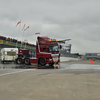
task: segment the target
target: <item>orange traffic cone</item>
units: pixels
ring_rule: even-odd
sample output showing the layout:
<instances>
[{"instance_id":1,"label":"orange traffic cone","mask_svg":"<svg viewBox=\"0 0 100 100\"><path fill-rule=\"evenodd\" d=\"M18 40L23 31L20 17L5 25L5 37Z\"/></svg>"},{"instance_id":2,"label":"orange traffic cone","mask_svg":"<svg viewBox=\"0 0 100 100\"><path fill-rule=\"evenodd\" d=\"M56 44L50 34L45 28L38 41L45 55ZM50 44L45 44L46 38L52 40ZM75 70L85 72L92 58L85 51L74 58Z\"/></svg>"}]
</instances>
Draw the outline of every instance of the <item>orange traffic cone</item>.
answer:
<instances>
[{"instance_id":1,"label":"orange traffic cone","mask_svg":"<svg viewBox=\"0 0 100 100\"><path fill-rule=\"evenodd\" d=\"M91 63L93 63L93 60L90 60Z\"/></svg>"}]
</instances>

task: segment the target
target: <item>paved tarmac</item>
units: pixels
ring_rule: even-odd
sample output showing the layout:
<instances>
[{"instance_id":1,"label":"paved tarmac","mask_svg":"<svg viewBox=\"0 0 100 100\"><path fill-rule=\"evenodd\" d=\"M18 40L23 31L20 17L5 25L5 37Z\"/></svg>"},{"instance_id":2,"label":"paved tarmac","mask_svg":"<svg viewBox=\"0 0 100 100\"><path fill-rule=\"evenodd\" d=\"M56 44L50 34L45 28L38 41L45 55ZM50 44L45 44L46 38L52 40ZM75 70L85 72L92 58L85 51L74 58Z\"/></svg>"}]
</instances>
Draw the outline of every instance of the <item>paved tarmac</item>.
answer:
<instances>
[{"instance_id":1,"label":"paved tarmac","mask_svg":"<svg viewBox=\"0 0 100 100\"><path fill-rule=\"evenodd\" d=\"M69 62L64 62L60 64L61 68L59 69L37 69L31 68L33 69L27 68L30 66L19 65L18 64L16 69L15 66L17 65L11 64L3 64L5 65L0 64L1 69L0 70L0 100L100 100L100 66L99 61L95 61L93 64L88 61L78 61L76 62L73 61ZM97 64L94 64L95 63ZM22 67L23 66L25 67Z\"/></svg>"}]
</instances>

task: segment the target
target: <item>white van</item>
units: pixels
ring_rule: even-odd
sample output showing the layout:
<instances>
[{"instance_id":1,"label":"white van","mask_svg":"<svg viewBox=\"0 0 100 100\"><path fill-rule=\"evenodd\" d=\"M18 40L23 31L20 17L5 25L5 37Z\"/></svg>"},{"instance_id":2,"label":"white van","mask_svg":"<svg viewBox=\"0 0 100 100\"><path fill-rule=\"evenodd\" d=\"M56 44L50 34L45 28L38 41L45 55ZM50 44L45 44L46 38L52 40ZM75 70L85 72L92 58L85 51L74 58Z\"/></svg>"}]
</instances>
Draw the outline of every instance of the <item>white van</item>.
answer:
<instances>
[{"instance_id":1,"label":"white van","mask_svg":"<svg viewBox=\"0 0 100 100\"><path fill-rule=\"evenodd\" d=\"M1 61L2 63L7 62L14 62L18 55L17 56L18 52L18 48L2 48L1 51Z\"/></svg>"}]
</instances>

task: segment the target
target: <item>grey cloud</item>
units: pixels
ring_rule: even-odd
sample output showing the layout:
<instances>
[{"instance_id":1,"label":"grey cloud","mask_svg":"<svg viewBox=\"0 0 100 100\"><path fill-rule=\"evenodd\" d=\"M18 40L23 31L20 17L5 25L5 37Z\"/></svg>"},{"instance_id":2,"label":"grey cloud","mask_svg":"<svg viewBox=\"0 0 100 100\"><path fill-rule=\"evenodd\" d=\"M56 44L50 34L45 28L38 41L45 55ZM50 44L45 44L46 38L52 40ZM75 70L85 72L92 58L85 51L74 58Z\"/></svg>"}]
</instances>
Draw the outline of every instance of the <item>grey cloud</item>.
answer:
<instances>
[{"instance_id":1,"label":"grey cloud","mask_svg":"<svg viewBox=\"0 0 100 100\"><path fill-rule=\"evenodd\" d=\"M99 52L100 48L97 46L100 44L99 40L100 36L99 34L100 30L99 28L100 24L100 19L99 21L100 15L100 11L99 7L100 1L98 0L53 0L9 0L1 0L0 3L0 35L4 35L4 36L16 38L18 34L18 30L19 26L16 28L15 26L18 21L21 20L20 34L20 38L19 38L21 41L22 34L22 30L21 30L24 24L26 23L26 28L29 24L30 26L28 36L28 41L32 43L35 43L37 35L36 37L35 32L41 32L40 36L48 36L52 38L61 39L71 38L72 40L68 42L72 44L72 52L77 52L81 53L86 52ZM27 35L27 31L25 32L24 33L24 39L27 38L26 33Z\"/></svg>"}]
</instances>

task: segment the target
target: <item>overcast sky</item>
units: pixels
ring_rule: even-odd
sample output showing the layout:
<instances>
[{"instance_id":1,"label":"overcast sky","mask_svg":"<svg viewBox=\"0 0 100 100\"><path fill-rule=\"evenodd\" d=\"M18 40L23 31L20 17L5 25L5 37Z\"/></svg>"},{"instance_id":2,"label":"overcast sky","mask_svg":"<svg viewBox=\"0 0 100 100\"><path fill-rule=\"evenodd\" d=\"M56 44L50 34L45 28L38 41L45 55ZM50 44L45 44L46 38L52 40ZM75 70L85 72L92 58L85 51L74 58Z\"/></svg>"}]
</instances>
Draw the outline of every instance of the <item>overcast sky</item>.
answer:
<instances>
[{"instance_id":1,"label":"overcast sky","mask_svg":"<svg viewBox=\"0 0 100 100\"><path fill-rule=\"evenodd\" d=\"M85 53L89 52L93 53L98 52L100 53L100 0L0 0L0 35L17 39L22 40L22 36L23 36L23 40L27 38L28 42L35 44L36 39L37 35L35 35L36 32L40 32L40 36L47 36L51 38L62 39L72 39L67 43L72 44L72 47L71 52L74 53ZM25 31L24 32L24 37L22 29L24 24L26 24L25 29L27 26L31 26ZM21 20L21 24L20 24L16 27L15 28L16 24ZM20 32L19 29L19 25L20 27ZM19 33L19 38L18 35L18 31ZM28 33L28 37L27 35Z\"/></svg>"}]
</instances>

